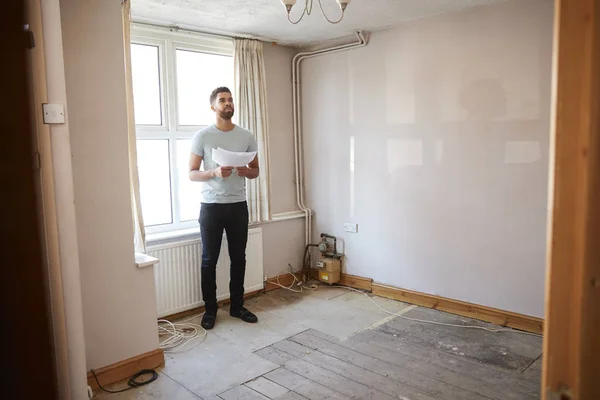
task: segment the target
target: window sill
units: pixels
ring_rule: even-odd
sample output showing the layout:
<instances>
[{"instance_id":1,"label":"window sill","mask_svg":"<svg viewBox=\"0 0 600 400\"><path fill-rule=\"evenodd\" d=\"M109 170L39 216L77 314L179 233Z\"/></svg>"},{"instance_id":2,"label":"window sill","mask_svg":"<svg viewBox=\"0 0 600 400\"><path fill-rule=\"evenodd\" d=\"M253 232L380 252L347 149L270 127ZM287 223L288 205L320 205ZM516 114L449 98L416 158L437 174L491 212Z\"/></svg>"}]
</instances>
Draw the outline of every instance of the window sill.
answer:
<instances>
[{"instance_id":1,"label":"window sill","mask_svg":"<svg viewBox=\"0 0 600 400\"><path fill-rule=\"evenodd\" d=\"M177 240L189 238L196 238L200 236L200 230L198 226L194 228L182 229L178 230L156 233L146 234L146 242L148 246L155 246ZM295 219L306 217L303 211L294 211L290 212L273 214L272 219L268 221L250 223L250 228L257 227L267 224L275 223Z\"/></svg>"},{"instance_id":2,"label":"window sill","mask_svg":"<svg viewBox=\"0 0 600 400\"><path fill-rule=\"evenodd\" d=\"M147 234L146 237L146 241L147 245L154 245L158 244L162 242L167 242L176 239L180 239L188 237L196 237L200 235L199 227L195 228L192 228L169 231L157 233Z\"/></svg>"},{"instance_id":3,"label":"window sill","mask_svg":"<svg viewBox=\"0 0 600 400\"><path fill-rule=\"evenodd\" d=\"M152 266L156 264L160 261L158 258L142 253L135 252L135 262L137 267L139 268L143 268Z\"/></svg>"}]
</instances>

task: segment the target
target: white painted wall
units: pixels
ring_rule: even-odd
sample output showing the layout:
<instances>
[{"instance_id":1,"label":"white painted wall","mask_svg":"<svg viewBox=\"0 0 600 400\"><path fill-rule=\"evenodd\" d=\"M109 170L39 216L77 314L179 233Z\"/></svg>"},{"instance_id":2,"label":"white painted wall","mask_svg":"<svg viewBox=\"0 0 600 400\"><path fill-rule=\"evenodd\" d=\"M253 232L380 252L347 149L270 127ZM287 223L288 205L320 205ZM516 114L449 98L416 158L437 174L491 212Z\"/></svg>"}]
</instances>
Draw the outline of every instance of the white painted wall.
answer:
<instances>
[{"instance_id":1,"label":"white painted wall","mask_svg":"<svg viewBox=\"0 0 600 400\"><path fill-rule=\"evenodd\" d=\"M514 0L422 20L371 35L368 48L310 59L303 64L302 82L308 206L316 211L315 236L324 231L339 236L347 256L345 273L374 278L376 282L536 316L543 317L551 77L553 2L542 0L518 1ZM359 223L359 234L343 233L344 222Z\"/></svg>"},{"instance_id":2,"label":"white painted wall","mask_svg":"<svg viewBox=\"0 0 600 400\"><path fill-rule=\"evenodd\" d=\"M263 44L267 86L267 100L268 114L270 170L271 190L271 207L272 213L281 213L293 211L298 209L296 202L295 187L294 152L292 115L292 97L291 66L293 58L297 52L295 48L267 43Z\"/></svg>"},{"instance_id":3,"label":"white painted wall","mask_svg":"<svg viewBox=\"0 0 600 400\"><path fill-rule=\"evenodd\" d=\"M156 307L153 272L151 268L138 269L134 262L133 229L130 203L124 57L120 1L96 1L60 0L66 83L67 109L71 146L83 308L87 369L102 367L158 348L158 338L156 326Z\"/></svg>"},{"instance_id":4,"label":"white painted wall","mask_svg":"<svg viewBox=\"0 0 600 400\"><path fill-rule=\"evenodd\" d=\"M269 139L271 206L272 214L287 213L297 210L295 191L294 149L293 142L291 65L292 59L296 52L295 48L264 43L264 54L267 84L267 96ZM301 269L304 247L304 219L293 219L263 224L264 262L265 273L269 278L289 271L288 263L296 269Z\"/></svg>"},{"instance_id":5,"label":"white painted wall","mask_svg":"<svg viewBox=\"0 0 600 400\"><path fill-rule=\"evenodd\" d=\"M65 124L51 125L45 127L39 126L38 133L41 144L50 142L50 149L44 145L40 149L42 164L44 195L44 216L48 249L48 260L49 284L52 302L52 315L54 335L54 345L59 395L61 399L84 399L87 393L86 360L81 281L74 193L73 170L68 119L68 115ZM40 20L31 26L36 36L36 51L39 56L36 61L39 73L44 73L43 88L36 89L36 102L44 102L62 104L68 109L66 90L60 8L59 0L48 0L41 2L29 2L31 12L39 13ZM55 252L58 241L58 260Z\"/></svg>"},{"instance_id":6,"label":"white painted wall","mask_svg":"<svg viewBox=\"0 0 600 400\"><path fill-rule=\"evenodd\" d=\"M288 220L262 224L263 235L264 267L264 272L269 278L289 272L288 264L291 264L295 271L301 269L304 247L304 219L294 219Z\"/></svg>"}]
</instances>

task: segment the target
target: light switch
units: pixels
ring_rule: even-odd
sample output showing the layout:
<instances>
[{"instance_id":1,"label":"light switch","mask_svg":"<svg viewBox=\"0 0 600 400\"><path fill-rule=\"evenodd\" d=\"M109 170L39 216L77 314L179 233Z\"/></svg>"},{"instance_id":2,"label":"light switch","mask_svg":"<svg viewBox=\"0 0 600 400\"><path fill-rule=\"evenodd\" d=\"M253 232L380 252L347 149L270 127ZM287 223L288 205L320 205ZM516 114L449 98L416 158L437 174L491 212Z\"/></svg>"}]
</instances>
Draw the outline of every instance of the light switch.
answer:
<instances>
[{"instance_id":1,"label":"light switch","mask_svg":"<svg viewBox=\"0 0 600 400\"><path fill-rule=\"evenodd\" d=\"M63 104L51 104L43 103L43 119L45 124L60 124L65 123L64 108Z\"/></svg>"},{"instance_id":2,"label":"light switch","mask_svg":"<svg viewBox=\"0 0 600 400\"><path fill-rule=\"evenodd\" d=\"M354 233L358 233L358 224L350 223L345 223L344 226L344 231L347 232Z\"/></svg>"}]
</instances>

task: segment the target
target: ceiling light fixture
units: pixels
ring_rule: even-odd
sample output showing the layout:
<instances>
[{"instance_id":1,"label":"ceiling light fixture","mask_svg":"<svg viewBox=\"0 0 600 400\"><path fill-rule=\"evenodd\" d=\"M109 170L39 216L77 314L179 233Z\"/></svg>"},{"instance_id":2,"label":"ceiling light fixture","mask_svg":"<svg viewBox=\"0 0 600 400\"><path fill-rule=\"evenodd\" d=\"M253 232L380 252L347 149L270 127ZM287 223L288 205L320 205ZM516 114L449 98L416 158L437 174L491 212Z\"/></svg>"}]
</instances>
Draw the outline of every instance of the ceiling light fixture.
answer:
<instances>
[{"instance_id":1,"label":"ceiling light fixture","mask_svg":"<svg viewBox=\"0 0 600 400\"><path fill-rule=\"evenodd\" d=\"M313 4L313 0L304 0L305 4L304 9L300 17L297 21L292 21L290 14L293 7L296 3L296 0L280 0L287 10L288 18L289 22L293 24L299 23L305 15L310 15L312 12ZM347 6L350 2L350 0L336 0L339 6L342 13L340 19L336 21L331 20L326 14L324 10L322 5L321 0L316 0L319 4L322 13L325 18L329 23L333 24L337 24L343 19L345 10Z\"/></svg>"}]
</instances>

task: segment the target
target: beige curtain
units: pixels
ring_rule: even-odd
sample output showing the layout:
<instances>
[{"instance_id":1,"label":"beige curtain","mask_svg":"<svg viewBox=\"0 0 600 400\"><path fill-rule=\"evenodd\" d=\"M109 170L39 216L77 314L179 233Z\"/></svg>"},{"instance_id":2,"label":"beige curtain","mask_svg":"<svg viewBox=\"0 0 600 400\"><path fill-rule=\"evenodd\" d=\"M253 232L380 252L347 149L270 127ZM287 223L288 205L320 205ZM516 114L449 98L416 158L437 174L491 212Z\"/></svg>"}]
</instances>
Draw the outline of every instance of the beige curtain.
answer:
<instances>
[{"instance_id":1,"label":"beige curtain","mask_svg":"<svg viewBox=\"0 0 600 400\"><path fill-rule=\"evenodd\" d=\"M141 207L139 181L137 161L136 134L134 114L133 87L132 79L131 60L130 29L131 31L131 14L130 10L131 4L131 0L121 0L125 56L126 86L127 112L128 120L128 139L129 161L130 187L132 214L133 214L134 234L135 252L145 253L146 249L145 240L145 231Z\"/></svg>"},{"instance_id":2,"label":"beige curtain","mask_svg":"<svg viewBox=\"0 0 600 400\"><path fill-rule=\"evenodd\" d=\"M254 134L258 144L258 151L260 174L258 179L248 181L248 200L251 223L270 220L269 194L268 127L267 98L266 91L266 80L262 42L257 40L243 39L235 39L234 64L235 94L236 109L239 125L249 130Z\"/></svg>"}]
</instances>

